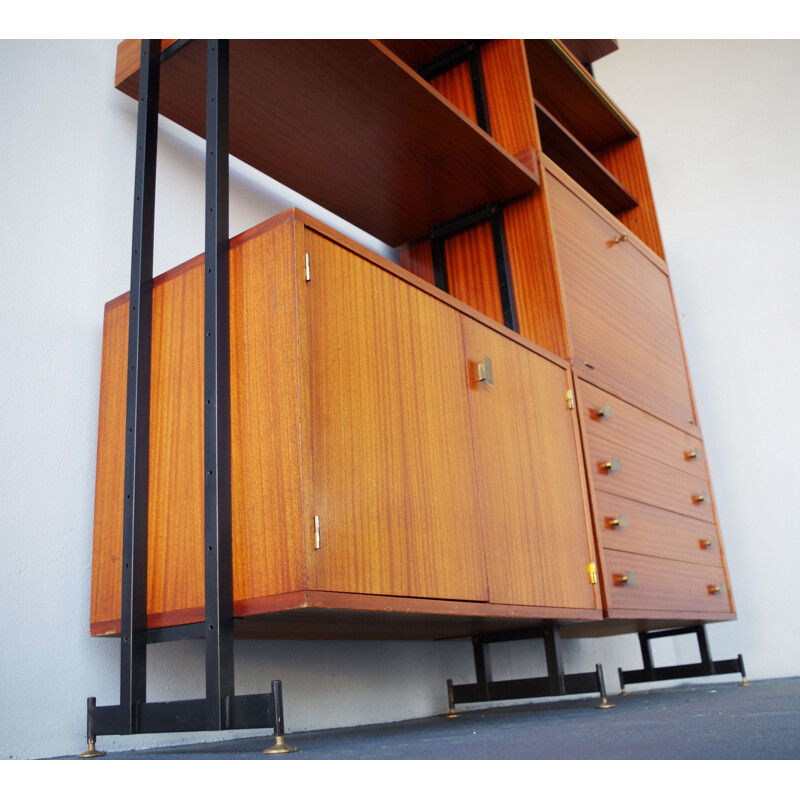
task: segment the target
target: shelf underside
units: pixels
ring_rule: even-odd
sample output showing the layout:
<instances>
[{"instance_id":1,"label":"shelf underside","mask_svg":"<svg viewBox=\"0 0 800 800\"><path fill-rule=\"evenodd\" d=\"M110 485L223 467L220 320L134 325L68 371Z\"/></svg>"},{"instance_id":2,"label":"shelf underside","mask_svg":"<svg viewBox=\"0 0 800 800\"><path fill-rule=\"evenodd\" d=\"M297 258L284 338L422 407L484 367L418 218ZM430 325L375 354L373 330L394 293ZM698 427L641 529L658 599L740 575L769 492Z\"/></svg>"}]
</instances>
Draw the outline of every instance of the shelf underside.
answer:
<instances>
[{"instance_id":1,"label":"shelf underside","mask_svg":"<svg viewBox=\"0 0 800 800\"><path fill-rule=\"evenodd\" d=\"M436 225L488 203L501 202L537 189L537 178L381 44L370 40L232 40L230 46L230 153L393 247L421 236ZM205 40L195 40L178 50L161 65L160 113L202 137L205 132ZM120 47L116 74L125 76L116 86L133 98L137 94L138 68L120 62L138 48Z\"/></svg>"}]
</instances>

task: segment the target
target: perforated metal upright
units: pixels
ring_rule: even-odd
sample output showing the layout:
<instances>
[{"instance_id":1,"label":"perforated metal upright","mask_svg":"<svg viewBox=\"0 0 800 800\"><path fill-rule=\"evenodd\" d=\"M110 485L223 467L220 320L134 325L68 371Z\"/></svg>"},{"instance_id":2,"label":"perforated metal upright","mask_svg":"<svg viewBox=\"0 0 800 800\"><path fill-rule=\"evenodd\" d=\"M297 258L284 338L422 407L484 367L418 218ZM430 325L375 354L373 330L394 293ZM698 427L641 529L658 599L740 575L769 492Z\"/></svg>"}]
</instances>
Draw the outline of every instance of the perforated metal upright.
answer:
<instances>
[{"instance_id":1,"label":"perforated metal upright","mask_svg":"<svg viewBox=\"0 0 800 800\"><path fill-rule=\"evenodd\" d=\"M188 43L180 39L162 52L160 40L142 40L140 67L130 303L125 460L119 705L97 707L94 696L87 699L87 749L81 757L104 755L95 748L97 735L268 728L274 731L275 744L264 753L286 753L295 749L285 745L281 683L273 680L270 693L236 696L234 686L234 652L231 523L229 337L228 125L229 49L228 40L209 40L207 49L204 370L205 622L147 630L147 556L149 469L150 374L154 219L160 64ZM147 645L191 638L205 639L205 698L148 704L146 687Z\"/></svg>"}]
</instances>

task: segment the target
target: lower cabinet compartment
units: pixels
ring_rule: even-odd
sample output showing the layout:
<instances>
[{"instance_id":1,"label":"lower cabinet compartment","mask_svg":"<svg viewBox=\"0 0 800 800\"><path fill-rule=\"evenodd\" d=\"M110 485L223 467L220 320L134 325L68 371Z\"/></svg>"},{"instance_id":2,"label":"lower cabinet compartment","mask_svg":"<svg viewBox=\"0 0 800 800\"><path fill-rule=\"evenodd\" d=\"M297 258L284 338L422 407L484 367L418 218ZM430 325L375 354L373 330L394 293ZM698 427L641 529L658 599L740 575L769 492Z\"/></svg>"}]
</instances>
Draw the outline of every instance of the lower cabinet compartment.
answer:
<instances>
[{"instance_id":1,"label":"lower cabinet compartment","mask_svg":"<svg viewBox=\"0 0 800 800\"><path fill-rule=\"evenodd\" d=\"M688 563L607 549L603 553L604 567L604 580L609 616L613 616L616 610L662 611L666 612L731 613L732 604L722 567Z\"/></svg>"}]
</instances>

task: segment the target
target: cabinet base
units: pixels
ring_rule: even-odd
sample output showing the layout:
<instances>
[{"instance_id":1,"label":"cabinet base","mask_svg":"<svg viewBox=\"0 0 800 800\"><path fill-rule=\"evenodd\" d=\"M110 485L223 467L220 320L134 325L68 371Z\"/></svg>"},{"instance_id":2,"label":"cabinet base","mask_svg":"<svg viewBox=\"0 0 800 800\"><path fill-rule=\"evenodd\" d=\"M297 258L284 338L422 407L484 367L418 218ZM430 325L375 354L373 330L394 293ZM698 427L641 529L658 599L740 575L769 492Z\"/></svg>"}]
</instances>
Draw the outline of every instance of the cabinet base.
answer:
<instances>
[{"instance_id":1,"label":"cabinet base","mask_svg":"<svg viewBox=\"0 0 800 800\"><path fill-rule=\"evenodd\" d=\"M450 716L456 716L455 709L456 704L570 695L598 692L602 701L596 708L610 708L614 706L607 701L602 665L597 663L595 672L564 674L560 644L561 638L559 626L549 626L542 628L503 632L473 637L473 650L475 662L476 682L472 684L453 685L452 679L447 684ZM488 655L488 644L528 639L542 638L546 655L548 674L543 677L497 681L491 680L491 670Z\"/></svg>"},{"instance_id":2,"label":"cabinet base","mask_svg":"<svg viewBox=\"0 0 800 800\"><path fill-rule=\"evenodd\" d=\"M621 689L624 695L626 684L640 683L738 673L742 676L741 686L748 686L743 659L741 653L734 659L712 661L704 624L689 627L643 632L639 632L639 640L642 654L643 668L638 670L618 670ZM694 633L697 637L701 660L697 663L660 667L654 667L650 643L651 639L675 636Z\"/></svg>"}]
</instances>

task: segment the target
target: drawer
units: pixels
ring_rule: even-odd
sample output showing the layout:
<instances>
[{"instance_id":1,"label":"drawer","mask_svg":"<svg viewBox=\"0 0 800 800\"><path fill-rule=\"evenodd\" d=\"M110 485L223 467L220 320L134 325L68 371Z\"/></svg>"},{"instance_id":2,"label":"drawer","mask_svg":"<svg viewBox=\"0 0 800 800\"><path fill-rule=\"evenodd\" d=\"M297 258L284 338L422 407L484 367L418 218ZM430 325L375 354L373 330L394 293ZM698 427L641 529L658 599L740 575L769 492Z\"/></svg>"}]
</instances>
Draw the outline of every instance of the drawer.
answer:
<instances>
[{"instance_id":1,"label":"drawer","mask_svg":"<svg viewBox=\"0 0 800 800\"><path fill-rule=\"evenodd\" d=\"M595 492L595 509L599 546L604 548L719 567L722 563L718 533L713 524L603 492Z\"/></svg>"},{"instance_id":2,"label":"drawer","mask_svg":"<svg viewBox=\"0 0 800 800\"><path fill-rule=\"evenodd\" d=\"M623 394L639 407L691 433L694 427L694 412L669 278L639 244L629 240L614 241L626 229L620 223L613 224L590 198L580 196L551 176L548 183L554 235L561 270L566 312L572 341L572 362L577 372Z\"/></svg>"},{"instance_id":3,"label":"drawer","mask_svg":"<svg viewBox=\"0 0 800 800\"><path fill-rule=\"evenodd\" d=\"M636 554L605 550L603 579L609 611L614 609L637 610L731 613L732 605L722 568L686 563Z\"/></svg>"},{"instance_id":4,"label":"drawer","mask_svg":"<svg viewBox=\"0 0 800 800\"><path fill-rule=\"evenodd\" d=\"M708 481L656 461L619 444L589 434L587 438L588 452L588 470L595 492L604 492L638 501L711 523L715 522L710 496Z\"/></svg>"},{"instance_id":5,"label":"drawer","mask_svg":"<svg viewBox=\"0 0 800 800\"><path fill-rule=\"evenodd\" d=\"M576 386L578 403L584 429L588 434L622 445L677 469L682 470L704 480L708 478L701 440L652 416L583 380L576 380Z\"/></svg>"}]
</instances>

